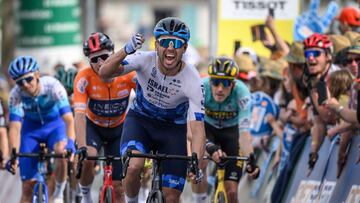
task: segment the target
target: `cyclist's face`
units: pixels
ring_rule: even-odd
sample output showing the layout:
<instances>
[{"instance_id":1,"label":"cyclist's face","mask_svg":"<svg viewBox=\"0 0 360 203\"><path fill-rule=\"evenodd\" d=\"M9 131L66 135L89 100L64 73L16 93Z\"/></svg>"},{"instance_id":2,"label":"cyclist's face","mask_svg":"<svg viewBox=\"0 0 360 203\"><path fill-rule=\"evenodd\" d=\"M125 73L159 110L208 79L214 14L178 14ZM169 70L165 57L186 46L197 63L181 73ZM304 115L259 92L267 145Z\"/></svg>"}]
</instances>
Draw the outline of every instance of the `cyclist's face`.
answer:
<instances>
[{"instance_id":1,"label":"cyclist's face","mask_svg":"<svg viewBox=\"0 0 360 203\"><path fill-rule=\"evenodd\" d=\"M357 77L358 75L358 66L360 62L360 54L350 53L347 54L346 62L346 66L345 66L353 75L353 76Z\"/></svg>"},{"instance_id":2,"label":"cyclist's face","mask_svg":"<svg viewBox=\"0 0 360 203\"><path fill-rule=\"evenodd\" d=\"M112 53L110 51L106 50L103 50L90 54L89 58L89 62L94 71L97 73L99 72L99 69L104 62Z\"/></svg>"},{"instance_id":3,"label":"cyclist's face","mask_svg":"<svg viewBox=\"0 0 360 203\"><path fill-rule=\"evenodd\" d=\"M171 37L166 38L168 37L163 38L161 37L157 40L155 42L155 46L159 59L160 64L159 65L168 70L178 68L179 62L181 62L183 54L185 53L187 46L187 45L182 39L171 36Z\"/></svg>"},{"instance_id":4,"label":"cyclist's face","mask_svg":"<svg viewBox=\"0 0 360 203\"><path fill-rule=\"evenodd\" d=\"M308 66L309 73L313 75L321 74L326 67L329 60L331 60L331 58L330 54L326 54L325 50L318 48L313 48L309 49L306 49L305 52L306 62Z\"/></svg>"},{"instance_id":5,"label":"cyclist's face","mask_svg":"<svg viewBox=\"0 0 360 203\"><path fill-rule=\"evenodd\" d=\"M215 101L219 103L223 102L231 93L232 88L234 85L234 83L232 81L229 85L225 85L221 82L217 82L215 83L210 80L211 88L212 95Z\"/></svg>"},{"instance_id":6,"label":"cyclist's face","mask_svg":"<svg viewBox=\"0 0 360 203\"><path fill-rule=\"evenodd\" d=\"M32 96L36 96L39 84L38 79L39 81L39 73L37 72L34 72L26 74L19 78L15 81L18 86L23 90L25 91Z\"/></svg>"}]
</instances>

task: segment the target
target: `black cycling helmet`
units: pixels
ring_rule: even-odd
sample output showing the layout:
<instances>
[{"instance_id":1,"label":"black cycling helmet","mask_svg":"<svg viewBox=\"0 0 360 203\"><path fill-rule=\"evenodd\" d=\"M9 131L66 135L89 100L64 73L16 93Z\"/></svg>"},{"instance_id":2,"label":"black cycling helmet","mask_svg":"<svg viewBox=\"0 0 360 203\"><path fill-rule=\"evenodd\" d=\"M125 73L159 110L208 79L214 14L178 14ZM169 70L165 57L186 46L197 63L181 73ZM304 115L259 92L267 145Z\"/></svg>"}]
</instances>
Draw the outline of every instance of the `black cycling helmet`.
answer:
<instances>
[{"instance_id":1,"label":"black cycling helmet","mask_svg":"<svg viewBox=\"0 0 360 203\"><path fill-rule=\"evenodd\" d=\"M237 65L233 59L225 57L217 57L219 58L215 58L209 66L208 69L208 74L209 74L211 78L217 78L234 80L238 74L238 71L239 69Z\"/></svg>"},{"instance_id":2,"label":"black cycling helmet","mask_svg":"<svg viewBox=\"0 0 360 203\"><path fill-rule=\"evenodd\" d=\"M83 44L83 51L84 55L88 57L92 53L106 49L106 50L113 51L114 49L114 45L112 41L106 34L99 32L95 32L94 34L93 32Z\"/></svg>"},{"instance_id":3,"label":"black cycling helmet","mask_svg":"<svg viewBox=\"0 0 360 203\"><path fill-rule=\"evenodd\" d=\"M184 22L177 18L173 17L168 17L163 19L162 19L158 22L154 28L154 31L153 31L155 39L158 39L161 35L175 36L185 40L186 44L189 41L190 37L190 31L188 27Z\"/></svg>"}]
</instances>

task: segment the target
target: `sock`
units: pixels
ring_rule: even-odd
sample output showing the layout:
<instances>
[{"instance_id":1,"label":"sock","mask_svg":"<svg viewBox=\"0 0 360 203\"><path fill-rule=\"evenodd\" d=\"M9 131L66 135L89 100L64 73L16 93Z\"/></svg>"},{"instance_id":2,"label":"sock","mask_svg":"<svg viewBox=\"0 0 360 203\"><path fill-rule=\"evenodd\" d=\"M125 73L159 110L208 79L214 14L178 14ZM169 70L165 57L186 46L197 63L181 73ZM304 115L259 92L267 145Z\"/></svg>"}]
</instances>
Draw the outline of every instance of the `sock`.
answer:
<instances>
[{"instance_id":1,"label":"sock","mask_svg":"<svg viewBox=\"0 0 360 203\"><path fill-rule=\"evenodd\" d=\"M125 202L128 203L138 203L138 195L132 198L128 197L125 193Z\"/></svg>"},{"instance_id":2,"label":"sock","mask_svg":"<svg viewBox=\"0 0 360 203\"><path fill-rule=\"evenodd\" d=\"M92 202L91 195L91 188L92 184L90 184L86 186L84 186L79 183L80 189L82 194L82 198L81 202L84 203L90 203Z\"/></svg>"},{"instance_id":3,"label":"sock","mask_svg":"<svg viewBox=\"0 0 360 203\"><path fill-rule=\"evenodd\" d=\"M200 203L206 203L207 201L206 202L207 197L207 193L206 192L204 193L192 193L193 201L193 202Z\"/></svg>"},{"instance_id":4,"label":"sock","mask_svg":"<svg viewBox=\"0 0 360 203\"><path fill-rule=\"evenodd\" d=\"M66 182L65 181L60 183L56 181L55 182L55 189L53 195L54 200L56 198L62 198L63 196L64 191L66 184Z\"/></svg>"}]
</instances>

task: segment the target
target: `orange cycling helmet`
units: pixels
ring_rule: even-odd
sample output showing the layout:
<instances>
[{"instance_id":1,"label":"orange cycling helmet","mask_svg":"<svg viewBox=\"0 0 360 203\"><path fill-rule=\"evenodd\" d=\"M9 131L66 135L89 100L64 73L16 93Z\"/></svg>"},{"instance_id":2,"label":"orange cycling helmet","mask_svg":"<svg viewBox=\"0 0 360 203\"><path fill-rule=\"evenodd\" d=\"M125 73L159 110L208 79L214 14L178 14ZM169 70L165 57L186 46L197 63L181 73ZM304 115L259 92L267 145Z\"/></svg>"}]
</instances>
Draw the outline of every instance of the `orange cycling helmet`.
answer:
<instances>
[{"instance_id":1,"label":"orange cycling helmet","mask_svg":"<svg viewBox=\"0 0 360 203\"><path fill-rule=\"evenodd\" d=\"M92 33L84 43L83 45L83 49L84 55L88 57L91 54L95 52L107 49L107 50L112 51L114 50L114 45L110 38L105 34L100 32L94 32L96 33Z\"/></svg>"},{"instance_id":2,"label":"orange cycling helmet","mask_svg":"<svg viewBox=\"0 0 360 203\"><path fill-rule=\"evenodd\" d=\"M320 48L326 50L327 48L330 52L331 54L333 47L332 43L327 35L319 34L320 33L316 33L314 34L313 34L304 40L304 49L311 48Z\"/></svg>"}]
</instances>

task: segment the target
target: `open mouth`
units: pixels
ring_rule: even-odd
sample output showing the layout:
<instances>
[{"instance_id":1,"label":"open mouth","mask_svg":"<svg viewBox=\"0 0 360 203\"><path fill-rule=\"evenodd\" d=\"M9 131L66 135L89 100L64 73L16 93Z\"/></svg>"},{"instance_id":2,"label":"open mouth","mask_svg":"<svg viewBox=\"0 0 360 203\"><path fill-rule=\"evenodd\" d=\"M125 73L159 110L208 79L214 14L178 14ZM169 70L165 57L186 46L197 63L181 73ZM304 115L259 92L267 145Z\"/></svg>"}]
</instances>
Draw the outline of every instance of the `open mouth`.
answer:
<instances>
[{"instance_id":1,"label":"open mouth","mask_svg":"<svg viewBox=\"0 0 360 203\"><path fill-rule=\"evenodd\" d=\"M166 53L165 56L166 64L172 64L175 60L176 58L174 53Z\"/></svg>"}]
</instances>

